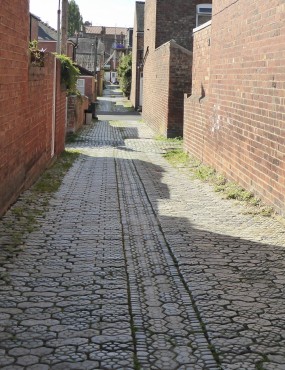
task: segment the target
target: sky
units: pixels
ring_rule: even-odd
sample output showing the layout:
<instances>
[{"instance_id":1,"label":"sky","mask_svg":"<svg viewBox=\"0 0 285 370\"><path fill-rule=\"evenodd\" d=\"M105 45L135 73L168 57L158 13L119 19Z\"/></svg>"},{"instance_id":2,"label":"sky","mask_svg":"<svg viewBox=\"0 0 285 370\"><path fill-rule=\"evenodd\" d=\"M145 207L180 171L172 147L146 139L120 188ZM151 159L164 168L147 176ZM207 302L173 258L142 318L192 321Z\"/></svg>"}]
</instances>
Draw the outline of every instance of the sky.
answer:
<instances>
[{"instance_id":1,"label":"sky","mask_svg":"<svg viewBox=\"0 0 285 370\"><path fill-rule=\"evenodd\" d=\"M87 21L92 22L92 25L104 26L133 27L134 21L135 0L75 0L80 10L84 22ZM30 0L30 12L41 18L42 21L47 23L52 27L56 29L57 27L57 12L59 0Z\"/></svg>"}]
</instances>

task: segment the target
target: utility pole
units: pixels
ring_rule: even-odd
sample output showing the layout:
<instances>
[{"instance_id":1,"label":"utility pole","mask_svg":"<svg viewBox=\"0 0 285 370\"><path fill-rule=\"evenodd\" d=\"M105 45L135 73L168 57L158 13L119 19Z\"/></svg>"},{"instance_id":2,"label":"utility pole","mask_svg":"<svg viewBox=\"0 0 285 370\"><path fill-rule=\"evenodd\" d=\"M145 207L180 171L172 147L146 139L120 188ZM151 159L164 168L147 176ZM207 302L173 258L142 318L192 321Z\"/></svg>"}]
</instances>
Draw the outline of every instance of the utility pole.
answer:
<instances>
[{"instance_id":1,"label":"utility pole","mask_svg":"<svg viewBox=\"0 0 285 370\"><path fill-rule=\"evenodd\" d=\"M61 45L61 54L63 54L67 55L67 37L68 19L68 0L62 0L62 26Z\"/></svg>"},{"instance_id":2,"label":"utility pole","mask_svg":"<svg viewBox=\"0 0 285 370\"><path fill-rule=\"evenodd\" d=\"M61 29L60 25L61 17L61 5L60 7L61 0L59 0L58 7L58 8L57 15L58 13L57 22L57 45L56 50L57 54L60 54L61 52L61 44L60 46L61 38Z\"/></svg>"},{"instance_id":3,"label":"utility pole","mask_svg":"<svg viewBox=\"0 0 285 370\"><path fill-rule=\"evenodd\" d=\"M115 27L115 42L114 47L115 45L114 52L114 71L116 71L117 67L117 36L116 25Z\"/></svg>"},{"instance_id":4,"label":"utility pole","mask_svg":"<svg viewBox=\"0 0 285 370\"><path fill-rule=\"evenodd\" d=\"M96 79L97 65L98 49L98 38L96 35L94 45L94 76Z\"/></svg>"},{"instance_id":5,"label":"utility pole","mask_svg":"<svg viewBox=\"0 0 285 370\"><path fill-rule=\"evenodd\" d=\"M93 76L94 74L94 80L98 79L97 78L97 64L98 46L98 41L99 41L97 36L95 36L94 44L92 44L94 47L94 62L93 66L94 70ZM92 116L93 119L98 119L96 115L96 107L95 102L94 100L91 104ZM98 87L96 84L97 91L98 93ZM97 82L98 84L98 81Z\"/></svg>"}]
</instances>

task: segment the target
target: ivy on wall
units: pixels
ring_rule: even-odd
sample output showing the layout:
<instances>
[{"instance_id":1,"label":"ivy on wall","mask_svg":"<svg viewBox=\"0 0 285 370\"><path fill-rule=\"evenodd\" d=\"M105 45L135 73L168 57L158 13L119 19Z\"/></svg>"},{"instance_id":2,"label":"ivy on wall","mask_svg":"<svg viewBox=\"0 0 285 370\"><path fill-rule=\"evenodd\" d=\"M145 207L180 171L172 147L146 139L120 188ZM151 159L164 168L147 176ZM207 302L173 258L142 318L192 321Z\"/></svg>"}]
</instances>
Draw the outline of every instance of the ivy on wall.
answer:
<instances>
[{"instance_id":1,"label":"ivy on wall","mask_svg":"<svg viewBox=\"0 0 285 370\"><path fill-rule=\"evenodd\" d=\"M59 59L61 63L61 78L62 82L65 86L68 94L76 94L77 92L77 86L76 88L77 81L78 76L79 78L80 73L79 69L75 66L74 62L67 56L62 54L55 54L57 59Z\"/></svg>"}]
</instances>

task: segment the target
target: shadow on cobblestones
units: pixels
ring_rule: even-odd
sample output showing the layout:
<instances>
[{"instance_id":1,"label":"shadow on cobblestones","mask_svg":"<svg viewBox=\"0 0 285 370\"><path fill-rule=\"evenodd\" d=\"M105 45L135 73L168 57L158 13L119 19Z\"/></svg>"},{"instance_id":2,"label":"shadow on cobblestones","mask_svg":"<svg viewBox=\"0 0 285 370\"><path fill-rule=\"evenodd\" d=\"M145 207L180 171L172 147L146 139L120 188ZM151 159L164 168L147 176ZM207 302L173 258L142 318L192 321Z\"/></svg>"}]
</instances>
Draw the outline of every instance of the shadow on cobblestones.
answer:
<instances>
[{"instance_id":1,"label":"shadow on cobblestones","mask_svg":"<svg viewBox=\"0 0 285 370\"><path fill-rule=\"evenodd\" d=\"M187 291L181 294L189 294L196 313L209 341L209 348L215 349L224 369L254 369L263 364L264 368L283 368L285 361L283 350L284 344L285 311L283 304L285 296L283 275L285 251L284 244L272 245L240 237L238 232L240 222L236 216L229 222L231 226L227 234L211 232L213 224L224 222L221 214L210 209L208 217L201 210L202 203L192 205L188 213L199 212L204 219L203 224L208 224L209 228L201 229L198 222L196 226L186 217L177 217L187 211L187 205L180 199L169 203L170 193L169 188L161 179L165 171L162 167L156 166L149 162L133 160L131 164L121 163L123 159L118 159L121 176L130 179L129 168L133 166L133 175L136 180L136 190L141 182L141 197L135 189L133 195L126 179L123 192L127 186L127 193L124 197L125 212L128 213L130 208L136 208L140 213L133 212L128 222L128 229L132 224L132 220L141 220L141 224L135 221L134 229L139 228L147 241L137 239L133 246L133 260L138 252L136 247L151 240L150 246L146 246L153 259L149 261L144 250L141 255L142 260L137 262L136 270L142 269L140 278L142 283L137 286L143 297L144 283L144 276L153 276L152 286L156 294L157 299L166 304L170 303L170 311L176 307L182 316L183 308L177 292L172 295L170 288L165 289L165 281L159 281L164 274L168 275L162 262L168 252L172 258L168 264L177 267L177 272ZM155 217L158 223L152 227L145 225L139 213L146 214L149 205L152 209L147 218ZM189 331L185 337L190 338L191 324L187 324L187 329L180 326L181 333ZM155 241L154 234L160 234L156 228L160 229L163 240ZM158 331L164 320L160 317L160 324L152 328L153 332ZM145 201L145 210L141 209ZM168 214L177 215L169 218ZM280 236L285 235L281 230ZM146 311L142 316L148 315ZM204 200L205 206L208 200ZM166 294L167 300L163 300ZM192 316L191 322L195 321Z\"/></svg>"},{"instance_id":2,"label":"shadow on cobblestones","mask_svg":"<svg viewBox=\"0 0 285 370\"><path fill-rule=\"evenodd\" d=\"M24 248L18 254L4 261L1 267L0 298L0 368L6 370L58 370L62 369L137 370L228 370L255 369L280 370L285 368L285 299L284 278L285 254L284 229L273 220L243 214L242 206L222 199L205 184L189 178L170 166L160 155L168 145L153 140L153 135L145 124L136 122L115 122L99 121L85 128L76 142L69 145L69 150L77 149L82 153L64 179L60 188L50 201L46 214L38 220L38 228L26 236ZM20 230L20 223L10 226Z\"/></svg>"}]
</instances>

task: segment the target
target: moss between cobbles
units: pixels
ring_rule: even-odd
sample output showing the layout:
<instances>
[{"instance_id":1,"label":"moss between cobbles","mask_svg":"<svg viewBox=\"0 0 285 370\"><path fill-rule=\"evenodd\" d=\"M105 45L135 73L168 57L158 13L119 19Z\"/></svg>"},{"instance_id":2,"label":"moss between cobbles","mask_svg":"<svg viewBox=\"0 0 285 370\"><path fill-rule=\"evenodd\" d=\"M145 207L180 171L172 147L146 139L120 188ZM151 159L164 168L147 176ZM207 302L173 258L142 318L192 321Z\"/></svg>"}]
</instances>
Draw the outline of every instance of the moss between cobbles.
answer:
<instances>
[{"instance_id":1,"label":"moss between cobbles","mask_svg":"<svg viewBox=\"0 0 285 370\"><path fill-rule=\"evenodd\" d=\"M268 217L272 216L274 212L273 208L262 204L261 200L255 197L253 193L244 189L236 183L229 181L222 175L218 173L211 167L205 165L193 157L184 152L182 148L176 148L178 149L170 150L163 155L169 163L178 168L182 168L194 178L210 183L213 187L215 191L221 193L224 198L228 199L232 199L243 202L251 207L244 213L251 214L257 214Z\"/></svg>"},{"instance_id":2,"label":"moss between cobbles","mask_svg":"<svg viewBox=\"0 0 285 370\"><path fill-rule=\"evenodd\" d=\"M44 218L44 215L47 210L47 206L53 193L57 191L60 186L64 176L80 154L76 152L64 151L53 164L50 168L48 168L31 188L19 197L17 201L0 219L0 242L1 246L0 261L0 266L8 260L19 254L23 247L24 240L27 234L36 230L37 228L39 218ZM0 280L8 281L7 279L0 275Z\"/></svg>"},{"instance_id":3,"label":"moss between cobbles","mask_svg":"<svg viewBox=\"0 0 285 370\"><path fill-rule=\"evenodd\" d=\"M68 151L64 151L53 165L53 166L47 169L33 187L31 191L38 193L52 193L56 192L61 184L63 178L66 173L72 165L75 160L78 157L79 153L75 152Z\"/></svg>"}]
</instances>

